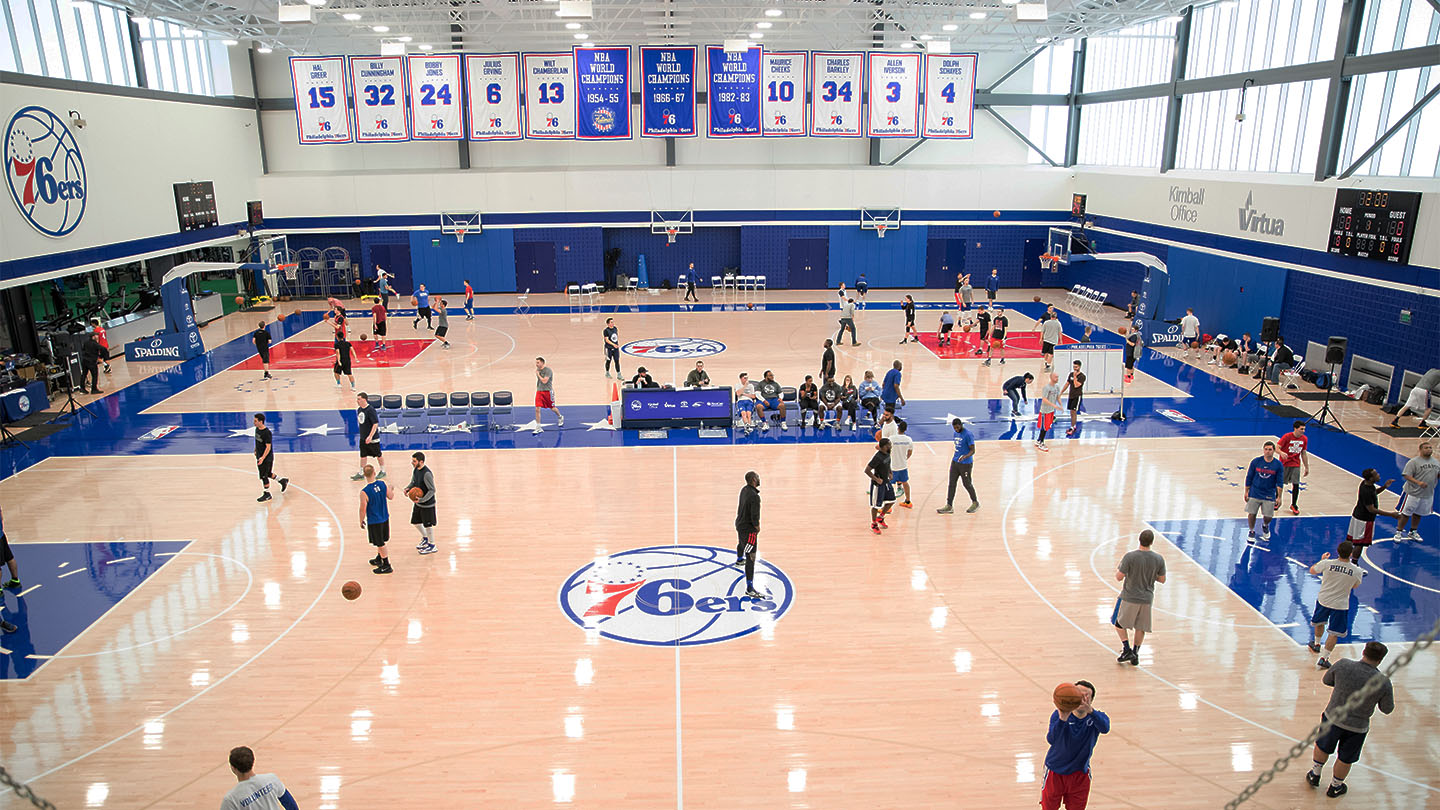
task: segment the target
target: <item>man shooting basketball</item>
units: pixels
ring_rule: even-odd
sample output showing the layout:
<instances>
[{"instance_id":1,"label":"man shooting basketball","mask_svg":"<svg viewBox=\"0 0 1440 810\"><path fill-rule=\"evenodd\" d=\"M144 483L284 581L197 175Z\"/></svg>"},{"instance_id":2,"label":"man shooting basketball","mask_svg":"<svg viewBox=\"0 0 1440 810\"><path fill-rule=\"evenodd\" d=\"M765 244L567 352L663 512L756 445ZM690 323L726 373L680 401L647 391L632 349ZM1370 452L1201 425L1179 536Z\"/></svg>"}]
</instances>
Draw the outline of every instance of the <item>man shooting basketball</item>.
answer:
<instances>
[{"instance_id":1,"label":"man shooting basketball","mask_svg":"<svg viewBox=\"0 0 1440 810\"><path fill-rule=\"evenodd\" d=\"M1082 810L1086 807L1091 784L1089 762L1100 734L1108 733L1111 721L1105 713L1094 709L1092 705L1095 695L1095 687L1088 681L1081 680L1074 682L1081 692L1080 705L1069 712L1053 711L1046 739L1050 746L1044 761L1045 771L1042 781L1041 807L1045 810L1058 810L1062 805L1073 810Z\"/></svg>"}]
</instances>

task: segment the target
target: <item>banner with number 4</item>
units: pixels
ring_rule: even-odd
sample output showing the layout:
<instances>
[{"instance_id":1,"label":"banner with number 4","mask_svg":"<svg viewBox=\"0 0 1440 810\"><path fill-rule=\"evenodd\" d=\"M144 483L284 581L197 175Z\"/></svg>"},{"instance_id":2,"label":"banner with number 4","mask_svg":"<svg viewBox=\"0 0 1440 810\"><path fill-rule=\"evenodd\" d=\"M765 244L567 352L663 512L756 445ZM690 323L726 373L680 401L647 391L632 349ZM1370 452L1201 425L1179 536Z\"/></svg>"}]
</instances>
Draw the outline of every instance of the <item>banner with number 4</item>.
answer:
<instances>
[{"instance_id":1,"label":"banner with number 4","mask_svg":"<svg viewBox=\"0 0 1440 810\"><path fill-rule=\"evenodd\" d=\"M290 62L296 107L299 142L305 144L345 143L352 141L345 66L346 58L342 56L327 57L291 57Z\"/></svg>"},{"instance_id":2,"label":"banner with number 4","mask_svg":"<svg viewBox=\"0 0 1440 810\"><path fill-rule=\"evenodd\" d=\"M468 110L469 139L477 141L521 139L522 135L520 96L520 58L518 54L488 54L484 55L465 55L465 70L469 101Z\"/></svg>"},{"instance_id":3,"label":"banner with number 4","mask_svg":"<svg viewBox=\"0 0 1440 810\"><path fill-rule=\"evenodd\" d=\"M926 80L924 114L924 137L931 138L969 139L973 137L974 95L978 54L927 54L925 61Z\"/></svg>"},{"instance_id":4,"label":"banner with number 4","mask_svg":"<svg viewBox=\"0 0 1440 810\"><path fill-rule=\"evenodd\" d=\"M461 109L462 105L461 54L437 54L433 55L409 55L408 59L413 137L417 140L457 140L463 137Z\"/></svg>"}]
</instances>

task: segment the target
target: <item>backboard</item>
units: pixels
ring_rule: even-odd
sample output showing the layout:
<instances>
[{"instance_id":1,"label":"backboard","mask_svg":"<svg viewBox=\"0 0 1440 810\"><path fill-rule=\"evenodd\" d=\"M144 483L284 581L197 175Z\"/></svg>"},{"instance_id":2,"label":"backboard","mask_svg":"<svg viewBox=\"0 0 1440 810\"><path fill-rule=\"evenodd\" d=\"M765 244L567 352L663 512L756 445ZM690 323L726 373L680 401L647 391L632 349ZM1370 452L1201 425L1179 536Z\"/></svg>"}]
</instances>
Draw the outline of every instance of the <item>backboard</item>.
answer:
<instances>
[{"instance_id":1,"label":"backboard","mask_svg":"<svg viewBox=\"0 0 1440 810\"><path fill-rule=\"evenodd\" d=\"M463 242L464 234L475 234L482 230L480 213L475 211L467 211L463 212L441 212L441 233L456 235L458 241Z\"/></svg>"},{"instance_id":2,"label":"backboard","mask_svg":"<svg viewBox=\"0 0 1440 810\"><path fill-rule=\"evenodd\" d=\"M1067 264L1070 256L1070 249L1071 230L1067 228L1057 228L1051 227L1048 232L1046 253L1055 256L1058 263Z\"/></svg>"},{"instance_id":3,"label":"backboard","mask_svg":"<svg viewBox=\"0 0 1440 810\"><path fill-rule=\"evenodd\" d=\"M654 234L665 234L673 230L679 234L689 234L694 232L694 214L693 210L669 211L651 210L650 232Z\"/></svg>"},{"instance_id":4,"label":"backboard","mask_svg":"<svg viewBox=\"0 0 1440 810\"><path fill-rule=\"evenodd\" d=\"M860 213L860 225L861 229L875 230L880 238L883 238L886 232L895 230L901 227L902 221L902 212L900 208L861 208Z\"/></svg>"}]
</instances>

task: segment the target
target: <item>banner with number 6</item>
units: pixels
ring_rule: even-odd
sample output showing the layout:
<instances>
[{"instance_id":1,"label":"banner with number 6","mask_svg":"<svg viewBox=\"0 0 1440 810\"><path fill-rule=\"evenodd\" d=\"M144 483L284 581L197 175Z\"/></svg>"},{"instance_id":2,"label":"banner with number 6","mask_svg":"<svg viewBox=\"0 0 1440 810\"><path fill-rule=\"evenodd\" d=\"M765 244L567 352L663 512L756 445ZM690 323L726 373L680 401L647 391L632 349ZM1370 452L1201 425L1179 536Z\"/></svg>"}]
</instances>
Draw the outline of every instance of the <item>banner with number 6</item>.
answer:
<instances>
[{"instance_id":1,"label":"banner with number 6","mask_svg":"<svg viewBox=\"0 0 1440 810\"><path fill-rule=\"evenodd\" d=\"M406 106L405 60L400 56L388 57L352 56L349 60L349 80L354 109L355 138L356 142L398 142L410 139Z\"/></svg>"},{"instance_id":2,"label":"banner with number 6","mask_svg":"<svg viewBox=\"0 0 1440 810\"><path fill-rule=\"evenodd\" d=\"M458 140L463 137L462 104L461 54L408 55L408 60L413 138L417 140Z\"/></svg>"},{"instance_id":3,"label":"banner with number 6","mask_svg":"<svg viewBox=\"0 0 1440 810\"><path fill-rule=\"evenodd\" d=\"M469 138L476 141L493 140L510 140L522 138L520 95L520 54L492 54L478 55L470 54L465 56L465 71L469 102L467 109Z\"/></svg>"},{"instance_id":4,"label":"banner with number 6","mask_svg":"<svg viewBox=\"0 0 1440 810\"><path fill-rule=\"evenodd\" d=\"M526 129L526 138L557 139L573 139L575 135L574 74L575 61L572 53L525 53L523 59Z\"/></svg>"},{"instance_id":5,"label":"banner with number 6","mask_svg":"<svg viewBox=\"0 0 1440 810\"><path fill-rule=\"evenodd\" d=\"M298 135L300 144L346 143L353 140L347 92L345 56L327 57L291 57L290 62L296 107Z\"/></svg>"},{"instance_id":6,"label":"banner with number 6","mask_svg":"<svg viewBox=\"0 0 1440 810\"><path fill-rule=\"evenodd\" d=\"M925 60L926 75L923 135L928 138L968 139L973 137L974 97L978 54L927 54Z\"/></svg>"},{"instance_id":7,"label":"banner with number 6","mask_svg":"<svg viewBox=\"0 0 1440 810\"><path fill-rule=\"evenodd\" d=\"M771 137L791 137L807 135L807 124L805 116L807 69L807 52L765 52L763 59L761 84L763 136Z\"/></svg>"},{"instance_id":8,"label":"banner with number 6","mask_svg":"<svg viewBox=\"0 0 1440 810\"><path fill-rule=\"evenodd\" d=\"M890 53L870 52L869 56L868 81L867 137L880 138L890 137L905 138L919 137L920 86L922 79L922 53Z\"/></svg>"}]
</instances>

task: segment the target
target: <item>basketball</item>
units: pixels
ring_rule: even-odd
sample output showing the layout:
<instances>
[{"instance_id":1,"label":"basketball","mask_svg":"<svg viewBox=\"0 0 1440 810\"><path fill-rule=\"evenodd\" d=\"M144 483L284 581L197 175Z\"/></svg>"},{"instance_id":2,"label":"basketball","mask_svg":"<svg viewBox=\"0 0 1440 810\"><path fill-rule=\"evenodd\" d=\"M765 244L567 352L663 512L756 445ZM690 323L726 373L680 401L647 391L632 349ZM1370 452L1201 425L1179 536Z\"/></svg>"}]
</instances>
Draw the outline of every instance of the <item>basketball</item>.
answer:
<instances>
[{"instance_id":1,"label":"basketball","mask_svg":"<svg viewBox=\"0 0 1440 810\"><path fill-rule=\"evenodd\" d=\"M1227 350L1222 353L1222 360L1225 365L1235 365L1238 359L1236 354L1233 351Z\"/></svg>"},{"instance_id":2,"label":"basketball","mask_svg":"<svg viewBox=\"0 0 1440 810\"><path fill-rule=\"evenodd\" d=\"M1033 302L1039 303L1041 300L1041 296L1037 295L1036 295L1032 297Z\"/></svg>"},{"instance_id":3,"label":"basketball","mask_svg":"<svg viewBox=\"0 0 1440 810\"><path fill-rule=\"evenodd\" d=\"M1054 689L1053 700L1057 709L1062 712L1072 712L1082 704L1082 690L1078 687L1071 683L1061 683Z\"/></svg>"},{"instance_id":4,"label":"basketball","mask_svg":"<svg viewBox=\"0 0 1440 810\"><path fill-rule=\"evenodd\" d=\"M362 589L359 583L354 581L348 581L342 585L341 593L343 597L348 600L352 601L356 599L360 596Z\"/></svg>"},{"instance_id":5,"label":"basketball","mask_svg":"<svg viewBox=\"0 0 1440 810\"><path fill-rule=\"evenodd\" d=\"M409 300L411 306L418 306L418 300L415 296L411 296Z\"/></svg>"},{"instance_id":6,"label":"basketball","mask_svg":"<svg viewBox=\"0 0 1440 810\"><path fill-rule=\"evenodd\" d=\"M1120 326L1117 331L1119 335L1124 336L1128 334L1128 329L1124 326Z\"/></svg>"},{"instance_id":7,"label":"basketball","mask_svg":"<svg viewBox=\"0 0 1440 810\"><path fill-rule=\"evenodd\" d=\"M970 322L966 322L962 324L962 331L966 332L970 332L972 328L972 324Z\"/></svg>"},{"instance_id":8,"label":"basketball","mask_svg":"<svg viewBox=\"0 0 1440 810\"><path fill-rule=\"evenodd\" d=\"M243 296L236 296L234 300L236 305L243 305L245 300Z\"/></svg>"},{"instance_id":9,"label":"basketball","mask_svg":"<svg viewBox=\"0 0 1440 810\"><path fill-rule=\"evenodd\" d=\"M753 310L754 308L754 304L752 301L751 303L747 303L747 309L749 310Z\"/></svg>"},{"instance_id":10,"label":"basketball","mask_svg":"<svg viewBox=\"0 0 1440 810\"><path fill-rule=\"evenodd\" d=\"M997 218L1001 217L1001 211L997 210L993 212L993 216Z\"/></svg>"},{"instance_id":11,"label":"basketball","mask_svg":"<svg viewBox=\"0 0 1440 810\"><path fill-rule=\"evenodd\" d=\"M423 491L418 487L411 487L406 492L407 497L414 502L418 502L423 495Z\"/></svg>"},{"instance_id":12,"label":"basketball","mask_svg":"<svg viewBox=\"0 0 1440 810\"><path fill-rule=\"evenodd\" d=\"M367 340L367 336L364 332L359 335L359 341L363 341Z\"/></svg>"}]
</instances>

